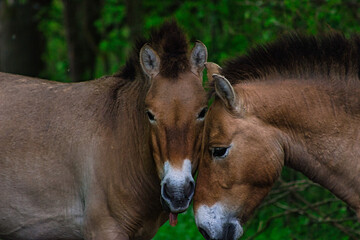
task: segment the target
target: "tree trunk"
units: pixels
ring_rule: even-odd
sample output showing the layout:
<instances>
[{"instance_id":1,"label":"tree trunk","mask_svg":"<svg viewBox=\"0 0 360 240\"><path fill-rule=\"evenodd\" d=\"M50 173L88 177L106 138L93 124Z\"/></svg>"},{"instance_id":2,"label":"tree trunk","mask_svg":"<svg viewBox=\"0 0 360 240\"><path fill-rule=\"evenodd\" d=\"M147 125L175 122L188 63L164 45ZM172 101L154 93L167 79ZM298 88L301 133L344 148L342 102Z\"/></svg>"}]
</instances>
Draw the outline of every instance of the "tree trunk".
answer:
<instances>
[{"instance_id":1,"label":"tree trunk","mask_svg":"<svg viewBox=\"0 0 360 240\"><path fill-rule=\"evenodd\" d=\"M42 55L45 49L45 40L43 35L38 29L38 25L39 21L38 14L41 8L49 3L51 1L38 0L26 1L24 2L19 0L7 1L2 0L0 3L0 71L25 75L30 76L38 76L43 69L44 65L42 59Z\"/></svg>"},{"instance_id":2,"label":"tree trunk","mask_svg":"<svg viewBox=\"0 0 360 240\"><path fill-rule=\"evenodd\" d=\"M125 1L126 9L126 23L130 29L130 33L129 40L131 43L135 43L138 38L143 35L143 11L142 13L143 8L142 4L142 0L127 0Z\"/></svg>"},{"instance_id":3,"label":"tree trunk","mask_svg":"<svg viewBox=\"0 0 360 240\"><path fill-rule=\"evenodd\" d=\"M70 66L70 77L73 82L88 80L94 78L96 58L98 50L98 44L100 40L100 37L94 25L95 21L99 18L103 4L101 0L63 0L64 6L64 18L66 33Z\"/></svg>"}]
</instances>

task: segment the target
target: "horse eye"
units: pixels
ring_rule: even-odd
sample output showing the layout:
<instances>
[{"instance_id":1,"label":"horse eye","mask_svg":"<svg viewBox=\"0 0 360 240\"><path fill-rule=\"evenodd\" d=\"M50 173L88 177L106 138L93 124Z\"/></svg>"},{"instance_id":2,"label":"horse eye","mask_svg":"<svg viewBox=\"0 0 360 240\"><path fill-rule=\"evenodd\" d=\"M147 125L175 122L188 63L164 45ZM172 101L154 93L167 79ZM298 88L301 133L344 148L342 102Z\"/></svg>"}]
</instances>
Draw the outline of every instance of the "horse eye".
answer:
<instances>
[{"instance_id":1,"label":"horse eye","mask_svg":"<svg viewBox=\"0 0 360 240\"><path fill-rule=\"evenodd\" d=\"M226 158L229 152L230 147L215 147L211 149L211 153L213 158L216 159L221 159Z\"/></svg>"},{"instance_id":2,"label":"horse eye","mask_svg":"<svg viewBox=\"0 0 360 240\"><path fill-rule=\"evenodd\" d=\"M155 117L150 111L146 111L146 113L150 121L151 122L155 122L156 120L155 121Z\"/></svg>"},{"instance_id":3,"label":"horse eye","mask_svg":"<svg viewBox=\"0 0 360 240\"><path fill-rule=\"evenodd\" d=\"M198 115L197 119L199 120L203 120L204 119L208 109L206 106L205 109L204 107Z\"/></svg>"}]
</instances>

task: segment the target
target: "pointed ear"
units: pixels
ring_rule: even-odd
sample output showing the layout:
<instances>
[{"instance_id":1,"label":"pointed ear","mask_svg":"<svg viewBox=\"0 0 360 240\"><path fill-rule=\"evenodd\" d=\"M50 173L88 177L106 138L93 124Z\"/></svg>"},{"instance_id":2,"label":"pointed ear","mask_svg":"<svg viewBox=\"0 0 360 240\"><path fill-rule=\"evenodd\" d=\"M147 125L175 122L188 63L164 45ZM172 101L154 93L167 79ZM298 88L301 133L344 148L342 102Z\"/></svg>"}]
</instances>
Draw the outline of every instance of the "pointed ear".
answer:
<instances>
[{"instance_id":1,"label":"pointed ear","mask_svg":"<svg viewBox=\"0 0 360 240\"><path fill-rule=\"evenodd\" d=\"M202 42L198 41L196 41L195 45L192 50L191 53L190 59L191 71L195 74L201 77L202 77L202 72L205 66L206 65L204 65L207 60L207 56L208 56L206 47Z\"/></svg>"},{"instance_id":2,"label":"pointed ear","mask_svg":"<svg viewBox=\"0 0 360 240\"><path fill-rule=\"evenodd\" d=\"M148 44L146 44L141 48L140 53L140 64L144 72L149 78L153 78L154 77L159 73L160 69L160 59L155 50L151 48Z\"/></svg>"},{"instance_id":3,"label":"pointed ear","mask_svg":"<svg viewBox=\"0 0 360 240\"><path fill-rule=\"evenodd\" d=\"M227 108L233 112L238 113L240 113L240 109L241 109L239 99L238 100L234 90L230 83L224 76L216 74L213 74L212 78L213 78L216 93L224 103Z\"/></svg>"},{"instance_id":4,"label":"pointed ear","mask_svg":"<svg viewBox=\"0 0 360 240\"><path fill-rule=\"evenodd\" d=\"M209 82L212 82L213 81L213 77L211 77L215 74L220 74L221 69L222 69L218 64L211 62L206 62L205 65L207 72L207 77Z\"/></svg>"}]
</instances>

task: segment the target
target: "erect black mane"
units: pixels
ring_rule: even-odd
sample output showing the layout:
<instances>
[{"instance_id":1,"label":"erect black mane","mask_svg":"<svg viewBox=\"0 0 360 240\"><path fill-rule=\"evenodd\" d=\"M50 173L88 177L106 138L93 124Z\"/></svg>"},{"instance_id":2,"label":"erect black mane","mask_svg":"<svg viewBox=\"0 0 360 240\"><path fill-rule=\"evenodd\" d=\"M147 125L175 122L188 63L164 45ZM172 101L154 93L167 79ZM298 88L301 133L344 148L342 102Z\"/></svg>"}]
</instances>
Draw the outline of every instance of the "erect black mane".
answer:
<instances>
[{"instance_id":1,"label":"erect black mane","mask_svg":"<svg viewBox=\"0 0 360 240\"><path fill-rule=\"evenodd\" d=\"M316 78L329 79L332 81L343 81L349 78L355 78L360 79L360 36L355 36L350 39L346 39L341 33L331 33L326 35L317 37L313 36L306 36L298 34L292 34L282 37L273 43L262 45L250 50L246 55L240 56L225 63L221 73L233 84L245 81L260 81L273 76L281 78L306 79Z\"/></svg>"},{"instance_id":2,"label":"erect black mane","mask_svg":"<svg viewBox=\"0 0 360 240\"><path fill-rule=\"evenodd\" d=\"M185 71L190 68L187 54L188 50L188 42L185 34L175 21L167 21L160 28L152 31L148 39L142 38L138 40L134 48L123 69L116 75L124 79L133 80L136 78L137 74L141 74L143 76L139 61L139 54L140 50L145 43L147 43L156 51L160 58L160 74L165 77L173 78L177 78L178 74Z\"/></svg>"}]
</instances>

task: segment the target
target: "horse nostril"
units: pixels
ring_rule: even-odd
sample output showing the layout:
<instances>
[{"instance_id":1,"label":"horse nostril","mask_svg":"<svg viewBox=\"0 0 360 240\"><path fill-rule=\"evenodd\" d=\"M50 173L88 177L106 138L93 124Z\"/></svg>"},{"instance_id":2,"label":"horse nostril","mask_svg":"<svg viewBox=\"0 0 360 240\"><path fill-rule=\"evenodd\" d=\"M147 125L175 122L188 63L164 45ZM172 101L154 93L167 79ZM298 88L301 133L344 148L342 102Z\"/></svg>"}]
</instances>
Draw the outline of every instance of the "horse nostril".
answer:
<instances>
[{"instance_id":1,"label":"horse nostril","mask_svg":"<svg viewBox=\"0 0 360 240\"><path fill-rule=\"evenodd\" d=\"M163 197L168 200L172 199L173 197L173 195L169 189L166 183L163 185L163 195L164 195Z\"/></svg>"},{"instance_id":2,"label":"horse nostril","mask_svg":"<svg viewBox=\"0 0 360 240\"><path fill-rule=\"evenodd\" d=\"M199 227L199 229L198 227L199 231L206 240L211 240L210 236L208 234L203 228Z\"/></svg>"},{"instance_id":3,"label":"horse nostril","mask_svg":"<svg viewBox=\"0 0 360 240\"><path fill-rule=\"evenodd\" d=\"M187 185L186 185L184 190L185 196L186 198L190 198L190 196L194 193L195 185L194 181L192 180L190 180Z\"/></svg>"},{"instance_id":4,"label":"horse nostril","mask_svg":"<svg viewBox=\"0 0 360 240\"><path fill-rule=\"evenodd\" d=\"M229 223L224 226L224 238L222 239L227 240L234 240L236 231L236 228L234 224L230 223Z\"/></svg>"}]
</instances>

